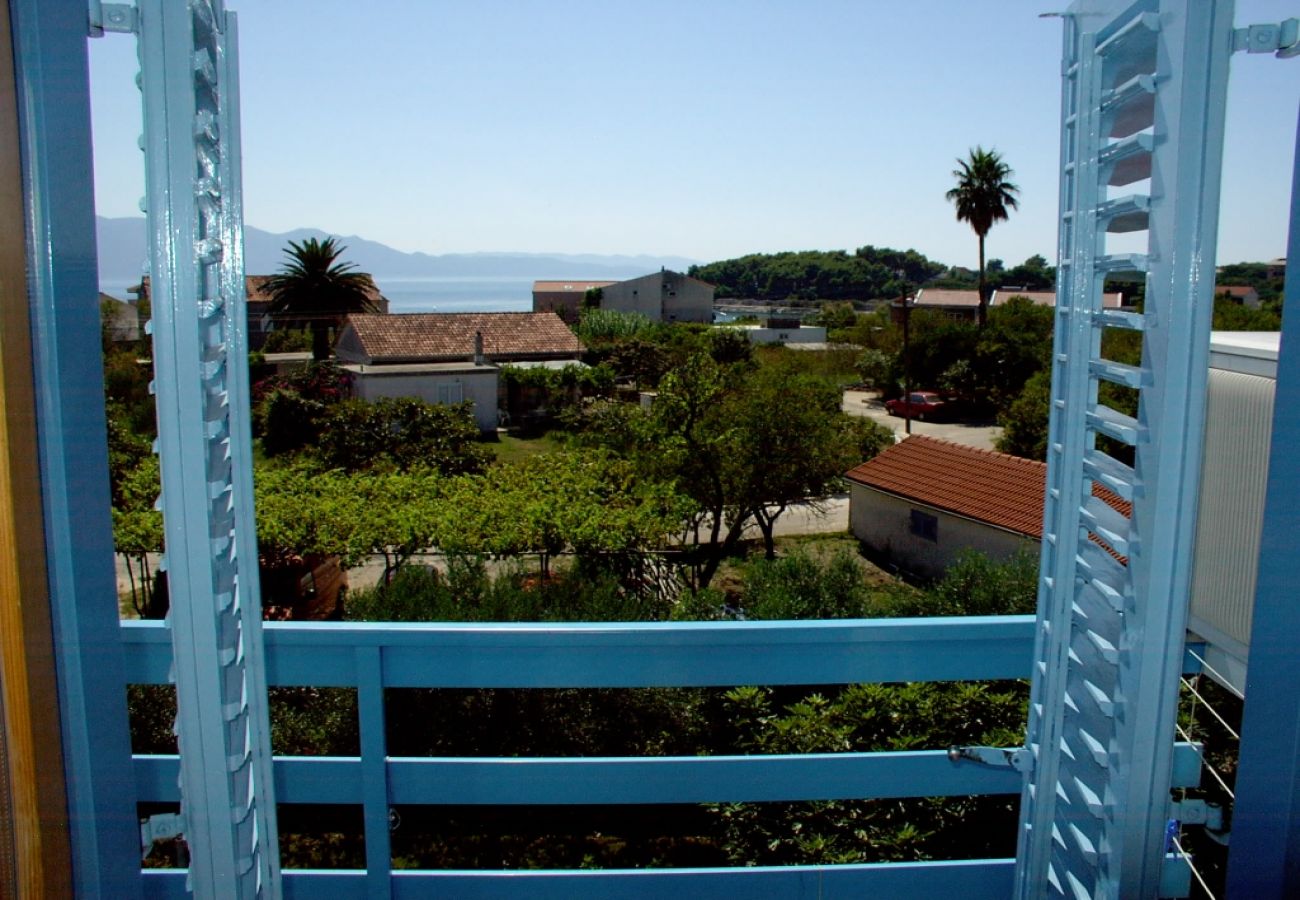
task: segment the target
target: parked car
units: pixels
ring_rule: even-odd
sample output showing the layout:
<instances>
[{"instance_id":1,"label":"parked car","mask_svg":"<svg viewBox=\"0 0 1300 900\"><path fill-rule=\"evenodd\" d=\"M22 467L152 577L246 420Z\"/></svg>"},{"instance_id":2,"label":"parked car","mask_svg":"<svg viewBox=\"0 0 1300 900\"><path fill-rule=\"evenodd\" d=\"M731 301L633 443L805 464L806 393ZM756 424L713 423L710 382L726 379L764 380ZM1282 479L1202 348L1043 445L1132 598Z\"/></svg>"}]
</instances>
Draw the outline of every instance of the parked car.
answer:
<instances>
[{"instance_id":1,"label":"parked car","mask_svg":"<svg viewBox=\"0 0 1300 900\"><path fill-rule=\"evenodd\" d=\"M272 561L263 558L259 564L263 618L270 620L342 620L348 587L347 575L337 555L310 555L306 557L294 555ZM160 571L156 574L146 618L164 618L169 611L169 587L166 572Z\"/></svg>"},{"instance_id":2,"label":"parked car","mask_svg":"<svg viewBox=\"0 0 1300 900\"><path fill-rule=\"evenodd\" d=\"M343 617L344 601L348 587L347 575L340 565L340 557L333 555L308 555L270 564L264 559L260 571L261 588L264 616L269 619L316 620L337 620Z\"/></svg>"},{"instance_id":3,"label":"parked car","mask_svg":"<svg viewBox=\"0 0 1300 900\"><path fill-rule=\"evenodd\" d=\"M935 418L942 414L945 408L945 402L939 394L927 391L915 391L906 396L886 401L885 406L890 415L907 416L921 420L929 418Z\"/></svg>"}]
</instances>

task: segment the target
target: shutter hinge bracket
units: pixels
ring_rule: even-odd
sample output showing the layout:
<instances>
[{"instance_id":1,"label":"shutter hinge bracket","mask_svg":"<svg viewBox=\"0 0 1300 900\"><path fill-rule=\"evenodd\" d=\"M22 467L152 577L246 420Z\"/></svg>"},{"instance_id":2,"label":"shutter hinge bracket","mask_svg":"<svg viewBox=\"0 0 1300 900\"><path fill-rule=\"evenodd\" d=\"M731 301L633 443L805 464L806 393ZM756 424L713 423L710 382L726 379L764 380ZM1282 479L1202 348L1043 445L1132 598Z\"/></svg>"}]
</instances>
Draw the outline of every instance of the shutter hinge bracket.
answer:
<instances>
[{"instance_id":1,"label":"shutter hinge bracket","mask_svg":"<svg viewBox=\"0 0 1300 900\"><path fill-rule=\"evenodd\" d=\"M141 849L142 859L147 858L152 851L154 843L158 841L171 839L181 835L185 832L185 822L184 815L180 813L156 814L140 821Z\"/></svg>"},{"instance_id":2,"label":"shutter hinge bracket","mask_svg":"<svg viewBox=\"0 0 1300 900\"><path fill-rule=\"evenodd\" d=\"M1273 52L1279 58L1290 58L1300 55L1300 19L1290 18L1278 24L1251 25L1245 28L1234 29L1232 48L1233 52L1245 51L1252 54Z\"/></svg>"},{"instance_id":3,"label":"shutter hinge bracket","mask_svg":"<svg viewBox=\"0 0 1300 900\"><path fill-rule=\"evenodd\" d=\"M92 37L102 37L106 32L125 33L136 33L138 29L138 11L134 5L127 3L104 3L99 0L88 0L88 34Z\"/></svg>"},{"instance_id":4,"label":"shutter hinge bracket","mask_svg":"<svg viewBox=\"0 0 1300 900\"><path fill-rule=\"evenodd\" d=\"M998 768L1011 768L1022 773L1030 771L1033 765L1032 753L1026 748L1003 748L980 746L952 746L947 753L949 760L955 763L963 759Z\"/></svg>"}]
</instances>

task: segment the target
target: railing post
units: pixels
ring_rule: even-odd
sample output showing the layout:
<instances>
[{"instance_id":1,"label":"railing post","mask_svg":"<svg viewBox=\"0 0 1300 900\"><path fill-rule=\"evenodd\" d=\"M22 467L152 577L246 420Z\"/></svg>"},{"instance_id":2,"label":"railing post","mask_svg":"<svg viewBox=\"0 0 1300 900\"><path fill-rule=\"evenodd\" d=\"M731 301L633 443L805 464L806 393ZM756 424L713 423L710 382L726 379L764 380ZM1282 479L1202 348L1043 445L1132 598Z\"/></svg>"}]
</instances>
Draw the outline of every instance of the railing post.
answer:
<instances>
[{"instance_id":1,"label":"railing post","mask_svg":"<svg viewBox=\"0 0 1300 900\"><path fill-rule=\"evenodd\" d=\"M367 895L374 900L388 900L391 896L391 858L389 796L388 786L382 650L376 646L357 646L356 651L357 689L367 871Z\"/></svg>"}]
</instances>

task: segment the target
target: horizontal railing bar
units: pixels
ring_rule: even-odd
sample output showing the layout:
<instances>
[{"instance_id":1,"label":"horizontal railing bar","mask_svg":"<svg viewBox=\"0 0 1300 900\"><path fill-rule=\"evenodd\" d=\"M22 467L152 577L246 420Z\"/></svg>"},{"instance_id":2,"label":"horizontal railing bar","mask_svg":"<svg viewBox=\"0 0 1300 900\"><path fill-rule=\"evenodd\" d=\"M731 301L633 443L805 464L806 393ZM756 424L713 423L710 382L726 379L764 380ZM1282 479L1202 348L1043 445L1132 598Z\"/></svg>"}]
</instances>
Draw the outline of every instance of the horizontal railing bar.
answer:
<instances>
[{"instance_id":1,"label":"horizontal railing bar","mask_svg":"<svg viewBox=\"0 0 1300 900\"><path fill-rule=\"evenodd\" d=\"M508 624L424 623L265 623L269 685L356 686L355 647L382 647L384 687L473 688L665 687L1023 679L1029 676L1034 622L1033 616L997 616L776 622ZM125 621L122 626L128 683L166 683L171 651L164 622Z\"/></svg>"},{"instance_id":2,"label":"horizontal railing bar","mask_svg":"<svg viewBox=\"0 0 1300 900\"><path fill-rule=\"evenodd\" d=\"M1021 790L1021 774L1010 768L992 767L967 760L952 761L945 750L897 752L693 757L459 758L392 757L387 762L389 801L394 804L481 805L597 805L723 802L768 802L1010 794ZM362 770L357 757L276 757L274 769L278 802L314 804L361 804ZM142 802L177 802L177 756L134 756L138 800ZM1175 744L1172 788L1195 787L1199 784L1199 759L1195 745Z\"/></svg>"},{"instance_id":3,"label":"horizontal railing bar","mask_svg":"<svg viewBox=\"0 0 1300 900\"><path fill-rule=\"evenodd\" d=\"M750 867L700 869L449 871L397 871L389 877L394 900L414 900L430 896L484 900L558 900L595 896L625 900L647 900L651 898L724 896L729 900L769 900L774 897L814 897L826 900L872 896L943 900L960 897L964 900L1000 900L1011 895L1015 860L1011 859L974 860L810 866ZM358 900L367 896L367 873L355 870L285 870L282 877L285 900ZM141 873L145 900L185 899L185 869L153 869Z\"/></svg>"}]
</instances>

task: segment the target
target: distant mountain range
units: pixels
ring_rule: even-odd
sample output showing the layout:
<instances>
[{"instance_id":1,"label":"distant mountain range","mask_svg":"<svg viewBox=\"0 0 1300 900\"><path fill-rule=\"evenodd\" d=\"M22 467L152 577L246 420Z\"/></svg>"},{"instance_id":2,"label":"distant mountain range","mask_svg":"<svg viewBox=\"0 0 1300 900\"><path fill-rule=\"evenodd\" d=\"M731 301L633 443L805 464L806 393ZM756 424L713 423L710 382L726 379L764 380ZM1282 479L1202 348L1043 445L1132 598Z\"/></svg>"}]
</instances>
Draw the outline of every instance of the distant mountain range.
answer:
<instances>
[{"instance_id":1,"label":"distant mountain range","mask_svg":"<svg viewBox=\"0 0 1300 900\"><path fill-rule=\"evenodd\" d=\"M460 278L483 277L549 279L580 278L618 280L647 274L661 267L682 271L698 261L676 256L523 253L495 252L436 255L404 252L357 236L334 235L317 229L301 229L278 234L245 225L245 271L249 274L270 274L280 269L288 242L334 237L347 248L343 258L376 278L382 291L384 278ZM147 251L144 217L97 218L100 282L121 282L139 278Z\"/></svg>"}]
</instances>

